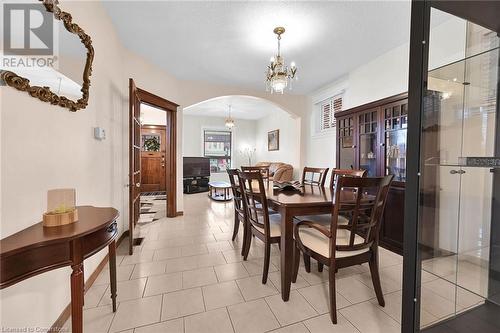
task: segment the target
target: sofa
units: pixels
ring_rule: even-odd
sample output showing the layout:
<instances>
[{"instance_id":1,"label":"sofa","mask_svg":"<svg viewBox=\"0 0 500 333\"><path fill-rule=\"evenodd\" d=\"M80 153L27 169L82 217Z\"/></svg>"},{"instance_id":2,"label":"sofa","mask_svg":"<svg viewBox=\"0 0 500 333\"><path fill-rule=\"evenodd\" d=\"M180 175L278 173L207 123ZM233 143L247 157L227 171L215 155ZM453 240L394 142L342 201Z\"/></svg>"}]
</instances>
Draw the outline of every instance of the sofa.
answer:
<instances>
[{"instance_id":1,"label":"sofa","mask_svg":"<svg viewBox=\"0 0 500 333\"><path fill-rule=\"evenodd\" d=\"M279 182L280 181L291 181L293 177L293 167L292 165L280 162L259 162L254 166L262 166L269 167L269 174L270 180Z\"/></svg>"}]
</instances>

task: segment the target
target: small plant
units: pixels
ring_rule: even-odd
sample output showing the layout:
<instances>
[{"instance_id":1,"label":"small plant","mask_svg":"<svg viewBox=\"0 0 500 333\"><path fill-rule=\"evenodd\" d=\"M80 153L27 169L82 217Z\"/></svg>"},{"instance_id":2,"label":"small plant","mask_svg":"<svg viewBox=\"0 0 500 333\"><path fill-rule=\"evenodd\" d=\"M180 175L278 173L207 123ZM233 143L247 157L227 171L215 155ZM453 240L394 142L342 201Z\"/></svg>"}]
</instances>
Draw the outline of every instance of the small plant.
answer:
<instances>
[{"instance_id":1,"label":"small plant","mask_svg":"<svg viewBox=\"0 0 500 333\"><path fill-rule=\"evenodd\" d=\"M154 151L156 152L160 150L160 143L157 137L151 137L147 139L145 139L144 143L144 147L145 151Z\"/></svg>"}]
</instances>

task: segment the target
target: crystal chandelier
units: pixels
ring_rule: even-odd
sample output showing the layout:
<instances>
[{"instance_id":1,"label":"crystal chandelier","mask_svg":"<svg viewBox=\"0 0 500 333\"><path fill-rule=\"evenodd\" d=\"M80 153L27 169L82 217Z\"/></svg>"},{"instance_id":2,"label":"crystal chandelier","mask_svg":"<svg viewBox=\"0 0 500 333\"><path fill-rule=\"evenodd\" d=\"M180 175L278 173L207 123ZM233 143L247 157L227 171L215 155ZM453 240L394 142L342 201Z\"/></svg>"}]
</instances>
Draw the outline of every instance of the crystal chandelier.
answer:
<instances>
[{"instance_id":1,"label":"crystal chandelier","mask_svg":"<svg viewBox=\"0 0 500 333\"><path fill-rule=\"evenodd\" d=\"M229 105L228 108L228 116L225 120L225 125L228 129L232 129L235 125L234 121L231 117L231 105Z\"/></svg>"},{"instance_id":2,"label":"crystal chandelier","mask_svg":"<svg viewBox=\"0 0 500 333\"><path fill-rule=\"evenodd\" d=\"M291 86L292 79L297 79L296 72L297 72L297 68L294 62L291 62L290 69L285 65L284 59L281 55L280 48L281 35L285 32L285 27L277 27L272 31L277 35L278 45L278 52L276 56L271 58L270 63L267 68L266 79L266 89L267 91L283 93L284 89L289 85L290 90Z\"/></svg>"}]
</instances>

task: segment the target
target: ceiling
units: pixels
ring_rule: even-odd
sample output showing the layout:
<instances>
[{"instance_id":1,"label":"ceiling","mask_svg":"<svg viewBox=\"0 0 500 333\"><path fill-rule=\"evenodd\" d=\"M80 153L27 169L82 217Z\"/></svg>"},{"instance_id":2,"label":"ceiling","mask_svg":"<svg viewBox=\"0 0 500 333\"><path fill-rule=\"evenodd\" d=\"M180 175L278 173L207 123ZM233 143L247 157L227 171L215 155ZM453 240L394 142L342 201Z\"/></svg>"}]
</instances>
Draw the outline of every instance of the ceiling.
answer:
<instances>
[{"instance_id":1,"label":"ceiling","mask_svg":"<svg viewBox=\"0 0 500 333\"><path fill-rule=\"evenodd\" d=\"M228 113L229 105L231 105L231 116L236 119L257 120L265 117L270 114L278 112L286 112L268 101L260 98L249 96L222 96L205 101L183 109L183 115L211 116L212 117L227 117Z\"/></svg>"},{"instance_id":2,"label":"ceiling","mask_svg":"<svg viewBox=\"0 0 500 333\"><path fill-rule=\"evenodd\" d=\"M282 38L282 53L288 62L295 61L298 67L298 79L290 93L304 94L309 93L331 82L368 61L409 40L410 1L298 1L261 2L223 1L186 2L176 1L117 1L103 0L104 5L114 24L122 41L126 47L181 79L203 81L220 84L234 85L256 89L265 89L264 79L266 67L270 58L276 51L276 39L272 29L281 24L287 29Z\"/></svg>"}]
</instances>

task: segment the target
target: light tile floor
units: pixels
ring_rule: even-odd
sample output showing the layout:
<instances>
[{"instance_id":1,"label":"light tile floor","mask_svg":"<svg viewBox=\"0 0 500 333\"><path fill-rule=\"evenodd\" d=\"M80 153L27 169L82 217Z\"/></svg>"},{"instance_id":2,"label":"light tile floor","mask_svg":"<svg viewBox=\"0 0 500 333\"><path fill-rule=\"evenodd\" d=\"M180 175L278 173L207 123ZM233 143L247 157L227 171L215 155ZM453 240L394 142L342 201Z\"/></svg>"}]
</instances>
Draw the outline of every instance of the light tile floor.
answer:
<instances>
[{"instance_id":1,"label":"light tile floor","mask_svg":"<svg viewBox=\"0 0 500 333\"><path fill-rule=\"evenodd\" d=\"M384 308L380 307L376 300L367 265L363 265L340 270L337 279L337 291L338 325L332 325L329 318L327 270L318 274L315 264L309 274L301 266L297 283L292 285L290 302L281 301L279 271L279 250L277 246L273 246L269 279L266 285L261 284L263 245L257 238L253 240L248 262L243 262L240 254L242 231L234 244L231 240L233 221L233 207L231 202L212 202L204 193L184 196L184 216L173 219L162 219L138 227L138 234L145 239L143 244L135 248L135 255L127 256L126 241L118 250L118 308L116 313L112 312L110 305L108 270L104 270L85 296L84 331L89 333L110 332L144 333L149 332L215 333L232 332L241 333L278 332L282 333L361 332L400 332L402 273L402 257L383 249L380 250L380 272L386 303ZM454 295L445 281L432 274L424 274L423 297L425 301L422 318L426 325L454 311ZM461 307L468 307L478 301L467 293L461 293ZM72 326L68 320L66 327Z\"/></svg>"}]
</instances>

